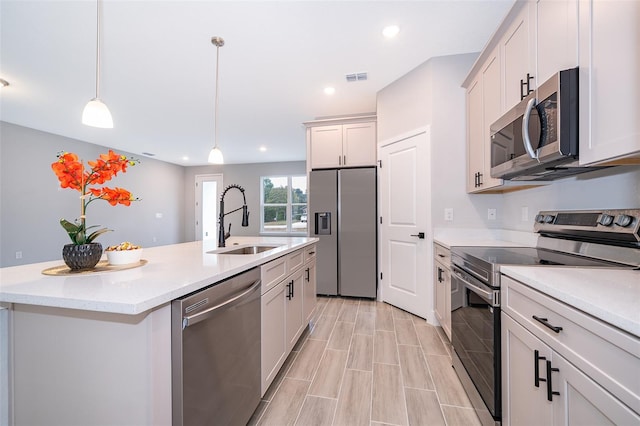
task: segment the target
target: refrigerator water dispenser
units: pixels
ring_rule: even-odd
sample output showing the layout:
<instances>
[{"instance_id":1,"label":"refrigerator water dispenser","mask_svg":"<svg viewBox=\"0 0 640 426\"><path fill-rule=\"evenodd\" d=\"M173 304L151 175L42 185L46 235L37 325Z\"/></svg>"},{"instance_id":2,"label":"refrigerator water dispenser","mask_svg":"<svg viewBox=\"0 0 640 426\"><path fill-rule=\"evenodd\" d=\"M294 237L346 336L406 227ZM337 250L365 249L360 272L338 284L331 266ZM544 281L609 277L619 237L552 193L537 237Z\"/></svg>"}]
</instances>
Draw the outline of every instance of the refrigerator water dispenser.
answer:
<instances>
[{"instance_id":1,"label":"refrigerator water dispenser","mask_svg":"<svg viewBox=\"0 0 640 426\"><path fill-rule=\"evenodd\" d=\"M331 212L315 212L315 235L331 235Z\"/></svg>"}]
</instances>

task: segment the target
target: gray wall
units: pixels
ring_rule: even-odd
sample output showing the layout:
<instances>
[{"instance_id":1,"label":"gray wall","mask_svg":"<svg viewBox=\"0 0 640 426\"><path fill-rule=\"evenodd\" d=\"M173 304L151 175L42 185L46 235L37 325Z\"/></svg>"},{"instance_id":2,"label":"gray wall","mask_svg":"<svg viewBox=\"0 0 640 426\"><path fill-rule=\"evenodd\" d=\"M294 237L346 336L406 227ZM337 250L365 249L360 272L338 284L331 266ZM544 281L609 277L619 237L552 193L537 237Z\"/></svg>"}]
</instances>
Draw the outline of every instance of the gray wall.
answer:
<instances>
[{"instance_id":1,"label":"gray wall","mask_svg":"<svg viewBox=\"0 0 640 426\"><path fill-rule=\"evenodd\" d=\"M244 188L250 214L249 227L241 227L242 212L233 213L225 217L225 229L230 222L232 226L231 234L245 236L258 235L260 230L260 177L266 176L306 175L306 161L292 162L266 163L190 167L186 168L184 183L185 205L184 236L190 241L195 239L195 176L205 174L223 174L223 187L233 184L238 184ZM242 196L239 191L231 190L225 198L225 210L229 211L242 206Z\"/></svg>"},{"instance_id":2,"label":"gray wall","mask_svg":"<svg viewBox=\"0 0 640 426\"><path fill-rule=\"evenodd\" d=\"M56 159L56 154L61 151L76 152L84 161L96 159L101 153L106 153L108 148L0 121L0 266L4 267L60 259L62 246L70 242L69 237L59 224L60 217L71 221L79 216L79 193L74 190L60 188L58 180L50 166ZM114 230L97 238L104 247L124 241L129 241L146 247L184 242L184 167L134 155L141 160L140 164L117 176L104 185L124 187L142 200L129 206L113 206L101 201L94 202L88 207L87 216L88 225L101 225ZM22 259L15 259L18 251L22 252ZM158 212L163 218L155 218ZM116 151L129 156L127 152Z\"/></svg>"},{"instance_id":3,"label":"gray wall","mask_svg":"<svg viewBox=\"0 0 640 426\"><path fill-rule=\"evenodd\" d=\"M432 226L436 228L499 228L521 231L533 232L533 218L538 211L560 209L640 208L640 166L610 168L556 181L546 186L502 194L466 194L466 151L465 92L461 85L477 55L466 54L433 58L419 66L380 91L378 95L378 140L383 141L397 135L428 125L431 129L431 166L432 186L425 195L431 200ZM448 207L454 208L454 221L444 221L444 210ZM497 220L487 220L487 211L490 207L497 210ZM528 213L526 220L522 220L522 207L527 207Z\"/></svg>"},{"instance_id":4,"label":"gray wall","mask_svg":"<svg viewBox=\"0 0 640 426\"><path fill-rule=\"evenodd\" d=\"M485 220L487 208L500 208L503 202L500 195L471 195L466 193L466 137L465 114L465 91L460 85L477 56L476 53L433 58L414 69L379 92L377 102L378 130L378 141L384 141L415 129L429 125L431 130L431 188L425 188L425 197L431 201L432 224L433 228L499 228L502 224L498 221L489 221ZM444 208L454 208L454 221L444 221Z\"/></svg>"}]
</instances>

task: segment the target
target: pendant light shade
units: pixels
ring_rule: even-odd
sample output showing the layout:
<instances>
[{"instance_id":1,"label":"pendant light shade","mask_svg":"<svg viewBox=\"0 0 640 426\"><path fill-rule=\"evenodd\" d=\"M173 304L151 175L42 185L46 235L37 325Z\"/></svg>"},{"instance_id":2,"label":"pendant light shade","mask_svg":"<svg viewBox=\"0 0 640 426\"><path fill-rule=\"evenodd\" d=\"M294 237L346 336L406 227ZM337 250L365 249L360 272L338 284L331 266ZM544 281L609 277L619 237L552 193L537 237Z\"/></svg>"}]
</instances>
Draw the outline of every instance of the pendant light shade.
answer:
<instances>
[{"instance_id":1,"label":"pendant light shade","mask_svg":"<svg viewBox=\"0 0 640 426\"><path fill-rule=\"evenodd\" d=\"M82 123L89 126L104 128L113 128L113 122L111 114L108 108L100 99L99 95L100 73L100 0L97 0L96 5L96 61L96 82L95 97L88 102L83 111L82 118Z\"/></svg>"},{"instance_id":2,"label":"pendant light shade","mask_svg":"<svg viewBox=\"0 0 640 426\"><path fill-rule=\"evenodd\" d=\"M223 155L217 144L218 140L218 91L219 69L219 48L224 46L224 39L215 35L210 41L216 46L216 64L215 87L215 98L214 133L214 146L211 150L208 157L208 162L212 164L223 164L224 162Z\"/></svg>"},{"instance_id":3,"label":"pendant light shade","mask_svg":"<svg viewBox=\"0 0 640 426\"><path fill-rule=\"evenodd\" d=\"M215 164L224 164L223 154L222 153L220 149L216 146L217 147L212 148L209 154L208 159L208 163Z\"/></svg>"},{"instance_id":4,"label":"pendant light shade","mask_svg":"<svg viewBox=\"0 0 640 426\"><path fill-rule=\"evenodd\" d=\"M90 126L102 128L113 128L113 122L111 114L108 108L100 99L94 98L88 102L83 111L82 118L82 123Z\"/></svg>"}]
</instances>

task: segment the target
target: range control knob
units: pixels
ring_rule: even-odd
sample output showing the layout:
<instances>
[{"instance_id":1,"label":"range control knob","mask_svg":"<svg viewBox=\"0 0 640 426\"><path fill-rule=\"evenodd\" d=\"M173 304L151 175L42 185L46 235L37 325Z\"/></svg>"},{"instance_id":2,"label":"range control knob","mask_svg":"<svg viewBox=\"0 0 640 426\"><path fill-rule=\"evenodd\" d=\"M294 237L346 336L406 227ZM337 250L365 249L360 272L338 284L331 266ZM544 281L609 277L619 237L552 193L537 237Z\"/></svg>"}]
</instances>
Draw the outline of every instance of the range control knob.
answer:
<instances>
[{"instance_id":1,"label":"range control knob","mask_svg":"<svg viewBox=\"0 0 640 426\"><path fill-rule=\"evenodd\" d=\"M615 224L622 227L626 227L630 225L633 221L633 217L628 215L622 214L617 216L615 220Z\"/></svg>"},{"instance_id":2,"label":"range control knob","mask_svg":"<svg viewBox=\"0 0 640 426\"><path fill-rule=\"evenodd\" d=\"M612 215L604 214L602 214L598 222L601 225L606 226L610 226L613 224L614 218Z\"/></svg>"},{"instance_id":3,"label":"range control knob","mask_svg":"<svg viewBox=\"0 0 640 426\"><path fill-rule=\"evenodd\" d=\"M553 222L555 218L555 216L551 215L545 215L544 218L544 222L548 224Z\"/></svg>"},{"instance_id":4,"label":"range control knob","mask_svg":"<svg viewBox=\"0 0 640 426\"><path fill-rule=\"evenodd\" d=\"M543 223L544 221L544 215L540 214L537 214L535 218L535 222L539 223Z\"/></svg>"}]
</instances>

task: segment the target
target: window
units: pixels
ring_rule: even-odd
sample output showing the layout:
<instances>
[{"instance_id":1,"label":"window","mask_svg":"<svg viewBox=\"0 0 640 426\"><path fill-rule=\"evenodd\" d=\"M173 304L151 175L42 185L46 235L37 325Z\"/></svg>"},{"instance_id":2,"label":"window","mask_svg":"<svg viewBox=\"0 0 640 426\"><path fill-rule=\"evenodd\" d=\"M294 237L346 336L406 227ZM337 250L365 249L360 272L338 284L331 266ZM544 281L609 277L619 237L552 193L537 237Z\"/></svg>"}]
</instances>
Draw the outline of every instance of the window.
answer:
<instances>
[{"instance_id":1,"label":"window","mask_svg":"<svg viewBox=\"0 0 640 426\"><path fill-rule=\"evenodd\" d=\"M307 176L271 176L261 178L261 232L266 233L293 234L307 234Z\"/></svg>"}]
</instances>

